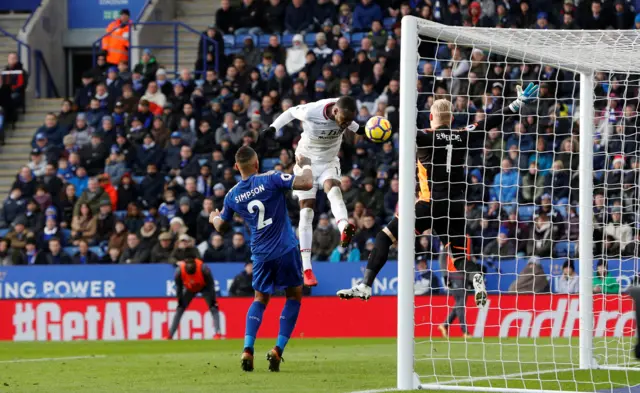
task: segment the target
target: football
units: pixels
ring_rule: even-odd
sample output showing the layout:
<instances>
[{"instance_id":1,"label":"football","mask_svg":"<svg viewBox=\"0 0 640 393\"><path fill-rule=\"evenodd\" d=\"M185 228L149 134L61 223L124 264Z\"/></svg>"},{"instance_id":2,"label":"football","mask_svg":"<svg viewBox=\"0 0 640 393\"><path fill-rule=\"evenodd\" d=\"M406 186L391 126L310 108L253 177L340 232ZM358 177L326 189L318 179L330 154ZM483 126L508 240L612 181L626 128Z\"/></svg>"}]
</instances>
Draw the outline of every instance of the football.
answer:
<instances>
[{"instance_id":1,"label":"football","mask_svg":"<svg viewBox=\"0 0 640 393\"><path fill-rule=\"evenodd\" d=\"M392 134L392 129L389 120L384 117L380 116L372 116L367 122L365 126L365 132L367 137L372 141L376 143L380 143L384 142L388 140Z\"/></svg>"}]
</instances>

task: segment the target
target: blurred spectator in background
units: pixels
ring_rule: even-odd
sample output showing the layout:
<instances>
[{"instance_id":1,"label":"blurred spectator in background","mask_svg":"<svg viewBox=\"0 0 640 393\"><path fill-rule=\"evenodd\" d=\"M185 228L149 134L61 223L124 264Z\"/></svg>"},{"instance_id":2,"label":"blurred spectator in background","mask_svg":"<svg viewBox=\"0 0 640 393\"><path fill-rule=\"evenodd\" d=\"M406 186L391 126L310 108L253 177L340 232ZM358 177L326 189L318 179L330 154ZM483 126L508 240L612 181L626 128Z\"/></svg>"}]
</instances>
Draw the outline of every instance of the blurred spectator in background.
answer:
<instances>
[{"instance_id":1,"label":"blurred spectator in background","mask_svg":"<svg viewBox=\"0 0 640 393\"><path fill-rule=\"evenodd\" d=\"M518 275L518 278L510 285L509 290L511 292L517 292L518 294L549 293L550 289L549 282L538 257L532 256L523 269Z\"/></svg>"},{"instance_id":2,"label":"blurred spectator in background","mask_svg":"<svg viewBox=\"0 0 640 393\"><path fill-rule=\"evenodd\" d=\"M100 263L100 259L94 252L89 249L89 243L83 239L78 242L78 251L73 257L73 264L96 264Z\"/></svg>"},{"instance_id":3,"label":"blurred spectator in background","mask_svg":"<svg viewBox=\"0 0 640 393\"><path fill-rule=\"evenodd\" d=\"M150 254L150 263L161 263L168 262L171 255L172 250L172 236L167 232L162 232L158 237L158 242L152 247Z\"/></svg>"},{"instance_id":4,"label":"blurred spectator in background","mask_svg":"<svg viewBox=\"0 0 640 393\"><path fill-rule=\"evenodd\" d=\"M414 295L431 295L440 293L441 284L438 278L431 269L428 268L425 258L419 258L416 264L414 283ZM464 320L460 322L463 324Z\"/></svg>"},{"instance_id":5,"label":"blurred spectator in background","mask_svg":"<svg viewBox=\"0 0 640 393\"><path fill-rule=\"evenodd\" d=\"M207 249L204 254L204 260L207 262L224 262L228 261L227 256L227 251L224 242L224 238L219 233L214 233L210 239L210 243Z\"/></svg>"},{"instance_id":6,"label":"blurred spectator in background","mask_svg":"<svg viewBox=\"0 0 640 393\"><path fill-rule=\"evenodd\" d=\"M505 227L500 227L500 229L497 238L488 242L485 247L483 253L486 257L492 257L513 258L516 254L516 242L514 238L509 237L509 230Z\"/></svg>"},{"instance_id":7,"label":"blurred spectator in background","mask_svg":"<svg viewBox=\"0 0 640 393\"><path fill-rule=\"evenodd\" d=\"M227 261L242 261L246 262L250 261L251 257L251 252L247 244L246 244L244 235L241 233L234 233L232 240L232 244L227 253Z\"/></svg>"},{"instance_id":8,"label":"blurred spectator in background","mask_svg":"<svg viewBox=\"0 0 640 393\"><path fill-rule=\"evenodd\" d=\"M599 260L596 266L596 271L594 275L593 282L593 293L610 294L616 294L620 292L620 286L617 280L609 274L607 262L603 260Z\"/></svg>"},{"instance_id":9,"label":"blurred spectator in background","mask_svg":"<svg viewBox=\"0 0 640 393\"><path fill-rule=\"evenodd\" d=\"M128 61L129 57L129 49L130 27L132 23L130 20L130 11L127 9L121 9L119 18L110 23L106 29L107 36L106 34L102 39L102 49L107 52L106 62L110 64L116 65L123 61Z\"/></svg>"},{"instance_id":10,"label":"blurred spectator in background","mask_svg":"<svg viewBox=\"0 0 640 393\"><path fill-rule=\"evenodd\" d=\"M254 292L252 287L253 267L253 262L246 262L245 265L244 270L234 277L233 281L229 289L229 295L236 297L246 297L253 296Z\"/></svg>"},{"instance_id":11,"label":"blurred spectator in background","mask_svg":"<svg viewBox=\"0 0 640 393\"><path fill-rule=\"evenodd\" d=\"M312 30L313 18L313 9L305 2L308 0L294 0L286 7L284 22L285 34L299 34L303 35Z\"/></svg>"},{"instance_id":12,"label":"blurred spectator in background","mask_svg":"<svg viewBox=\"0 0 640 393\"><path fill-rule=\"evenodd\" d=\"M128 233L126 241L126 247L123 252L119 263L133 264L138 263L146 263L150 262L150 250L146 249L141 246L139 235L135 233Z\"/></svg>"},{"instance_id":13,"label":"blurred spectator in background","mask_svg":"<svg viewBox=\"0 0 640 393\"><path fill-rule=\"evenodd\" d=\"M17 119L16 110L25 105L25 93L28 83L28 74L24 69L22 64L19 60L17 52L10 52L7 57L7 65L5 66L1 84L0 85L9 90L10 90L10 104L5 106L5 114L8 124L13 124Z\"/></svg>"},{"instance_id":14,"label":"blurred spectator in background","mask_svg":"<svg viewBox=\"0 0 640 393\"><path fill-rule=\"evenodd\" d=\"M575 271L574 262L570 260L568 260L563 263L562 270L562 275L558 278L556 290L557 293L568 294L578 293L579 289L579 277Z\"/></svg>"},{"instance_id":15,"label":"blurred spectator in background","mask_svg":"<svg viewBox=\"0 0 640 393\"><path fill-rule=\"evenodd\" d=\"M321 261L325 261L329 259L331 253L338 244L339 240L339 232L329 223L329 216L325 213L320 215L317 226L313 234L312 253L314 257L314 260Z\"/></svg>"},{"instance_id":16,"label":"blurred spectator in background","mask_svg":"<svg viewBox=\"0 0 640 393\"><path fill-rule=\"evenodd\" d=\"M71 257L63 251L60 239L56 237L54 237L48 240L48 251L38 254L35 264L48 265L59 265L64 264L64 265L73 263Z\"/></svg>"}]
</instances>

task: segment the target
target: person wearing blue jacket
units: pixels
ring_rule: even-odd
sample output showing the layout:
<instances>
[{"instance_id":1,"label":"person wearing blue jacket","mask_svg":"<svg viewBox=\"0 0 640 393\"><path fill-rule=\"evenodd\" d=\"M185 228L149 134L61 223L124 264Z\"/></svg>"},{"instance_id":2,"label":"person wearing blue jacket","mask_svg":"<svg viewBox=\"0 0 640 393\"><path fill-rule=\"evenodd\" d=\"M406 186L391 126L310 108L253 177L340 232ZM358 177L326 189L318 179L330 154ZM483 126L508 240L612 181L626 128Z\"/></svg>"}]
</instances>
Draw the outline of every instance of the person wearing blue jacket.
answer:
<instances>
[{"instance_id":1,"label":"person wearing blue jacket","mask_svg":"<svg viewBox=\"0 0 640 393\"><path fill-rule=\"evenodd\" d=\"M36 143L36 136L39 134L43 134L48 140L50 144L59 147L63 146L62 142L63 138L66 134L64 129L58 125L57 116L53 113L48 113L45 117L44 124L38 128L34 135L31 143L33 148L38 147Z\"/></svg>"},{"instance_id":2,"label":"person wearing blue jacket","mask_svg":"<svg viewBox=\"0 0 640 393\"><path fill-rule=\"evenodd\" d=\"M381 9L379 5L375 3L371 0L361 0L361 4L358 4L355 8L353 16L353 31L356 32L370 31L372 23L375 19L379 21L383 20L383 14Z\"/></svg>"},{"instance_id":3,"label":"person wearing blue jacket","mask_svg":"<svg viewBox=\"0 0 640 393\"><path fill-rule=\"evenodd\" d=\"M492 200L494 198L503 204L515 203L517 200L518 191L520 180L518 171L512 169L511 161L508 159L502 159L502 171L495 176L492 187L490 189Z\"/></svg>"},{"instance_id":4,"label":"person wearing blue jacket","mask_svg":"<svg viewBox=\"0 0 640 393\"><path fill-rule=\"evenodd\" d=\"M285 34L305 34L306 32L311 30L313 21L312 16L313 13L311 8L302 0L293 0L287 7L285 11Z\"/></svg>"}]
</instances>

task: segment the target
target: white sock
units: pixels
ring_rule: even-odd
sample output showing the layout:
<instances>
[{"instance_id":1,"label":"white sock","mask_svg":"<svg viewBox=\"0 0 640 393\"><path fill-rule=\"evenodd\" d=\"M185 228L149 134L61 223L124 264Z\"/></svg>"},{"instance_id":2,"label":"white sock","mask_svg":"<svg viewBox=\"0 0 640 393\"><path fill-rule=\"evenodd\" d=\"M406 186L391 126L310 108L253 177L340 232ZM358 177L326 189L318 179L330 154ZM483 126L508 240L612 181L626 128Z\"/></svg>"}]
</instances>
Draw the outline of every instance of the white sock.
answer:
<instances>
[{"instance_id":1,"label":"white sock","mask_svg":"<svg viewBox=\"0 0 640 393\"><path fill-rule=\"evenodd\" d=\"M348 212L345 204L343 200L341 191L339 187L335 186L326 194L330 203L332 212L337 222L338 228L341 233L348 224Z\"/></svg>"},{"instance_id":2,"label":"white sock","mask_svg":"<svg viewBox=\"0 0 640 393\"><path fill-rule=\"evenodd\" d=\"M314 210L310 208L304 208L300 210L299 234L300 242L300 247L303 265L303 270L308 270L312 269L311 258L312 239L313 233L312 225L314 216Z\"/></svg>"}]
</instances>

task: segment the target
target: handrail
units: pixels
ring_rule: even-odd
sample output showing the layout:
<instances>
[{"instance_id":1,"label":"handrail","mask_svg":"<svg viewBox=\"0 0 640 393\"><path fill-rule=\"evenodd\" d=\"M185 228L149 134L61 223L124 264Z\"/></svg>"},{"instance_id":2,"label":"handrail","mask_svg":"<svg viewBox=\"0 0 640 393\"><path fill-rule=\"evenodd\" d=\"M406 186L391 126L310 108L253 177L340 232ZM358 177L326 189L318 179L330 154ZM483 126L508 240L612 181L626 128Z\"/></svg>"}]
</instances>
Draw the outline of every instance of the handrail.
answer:
<instances>
[{"instance_id":1,"label":"handrail","mask_svg":"<svg viewBox=\"0 0 640 393\"><path fill-rule=\"evenodd\" d=\"M41 0L37 7L33 9L33 10L26 20L25 21L21 29L22 32L26 31L26 28L29 23L36 12L42 5L42 0Z\"/></svg>"},{"instance_id":2,"label":"handrail","mask_svg":"<svg viewBox=\"0 0 640 393\"><path fill-rule=\"evenodd\" d=\"M22 61L22 47L24 46L27 50L27 63L28 71L32 71L31 64L31 53L32 51L30 46L26 43L21 40L16 36L10 33L1 27L0 28L0 34L9 37L17 43L17 53L19 61Z\"/></svg>"},{"instance_id":3,"label":"handrail","mask_svg":"<svg viewBox=\"0 0 640 393\"><path fill-rule=\"evenodd\" d=\"M34 52L35 60L35 64L36 68L35 73L36 80L35 84L36 94L36 98L41 98L41 73L40 66L44 67L47 79L47 93L46 97L50 98L54 97L59 99L60 95L56 86L49 68L43 55L43 51L35 49Z\"/></svg>"},{"instance_id":4,"label":"handrail","mask_svg":"<svg viewBox=\"0 0 640 393\"><path fill-rule=\"evenodd\" d=\"M147 8L153 3L153 0L147 0L144 5L143 7L135 19L139 21L142 17Z\"/></svg>"},{"instance_id":5,"label":"handrail","mask_svg":"<svg viewBox=\"0 0 640 393\"><path fill-rule=\"evenodd\" d=\"M186 29L189 32L197 35L214 45L216 54L214 67L217 73L219 70L219 65L220 49L217 42L209 37L205 34L180 21L150 21L146 22L133 22L132 26L134 29L138 26L150 25L163 26L173 26L174 32L173 30L174 41L173 45L132 45L131 41L133 34L129 34L129 55L131 55L131 49L136 48L163 49L174 49L174 73L178 74L178 51L179 27ZM96 46L102 50L102 39L111 34L112 30L100 36L92 45L93 63L95 66L97 55ZM206 47L202 47L203 57L203 72L207 70L206 57Z\"/></svg>"}]
</instances>

